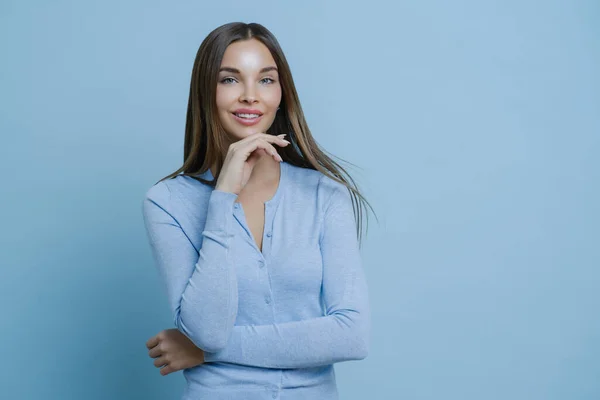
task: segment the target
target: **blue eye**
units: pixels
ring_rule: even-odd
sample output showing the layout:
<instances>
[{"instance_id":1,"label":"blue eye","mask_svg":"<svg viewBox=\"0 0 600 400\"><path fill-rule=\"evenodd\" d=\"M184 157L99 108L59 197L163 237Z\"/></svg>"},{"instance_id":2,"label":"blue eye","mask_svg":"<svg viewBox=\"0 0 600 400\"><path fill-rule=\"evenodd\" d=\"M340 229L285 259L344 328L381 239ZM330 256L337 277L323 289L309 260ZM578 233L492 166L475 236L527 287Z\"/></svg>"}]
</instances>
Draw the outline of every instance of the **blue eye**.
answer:
<instances>
[{"instance_id":1,"label":"blue eye","mask_svg":"<svg viewBox=\"0 0 600 400\"><path fill-rule=\"evenodd\" d=\"M235 82L235 79L231 77L225 77L227 78L223 78L220 82L226 84L230 83L230 80L232 83ZM268 77L261 79L261 82L265 82L263 81L268 80L267 84L270 84L275 82L274 79Z\"/></svg>"}]
</instances>

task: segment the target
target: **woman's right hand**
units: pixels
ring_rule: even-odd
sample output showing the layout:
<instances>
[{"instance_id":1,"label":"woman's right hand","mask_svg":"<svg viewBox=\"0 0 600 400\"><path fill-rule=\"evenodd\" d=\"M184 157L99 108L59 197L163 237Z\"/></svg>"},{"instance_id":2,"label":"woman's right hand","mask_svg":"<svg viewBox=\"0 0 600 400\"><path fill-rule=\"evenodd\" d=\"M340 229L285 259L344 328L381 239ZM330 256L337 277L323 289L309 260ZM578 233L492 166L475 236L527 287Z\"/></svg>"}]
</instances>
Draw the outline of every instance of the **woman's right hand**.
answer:
<instances>
[{"instance_id":1,"label":"woman's right hand","mask_svg":"<svg viewBox=\"0 0 600 400\"><path fill-rule=\"evenodd\" d=\"M149 356L154 359L154 366L160 368L160 374L164 376L183 369L192 368L204 364L204 351L199 348L186 336L177 329L172 329L161 330L158 334L148 340L146 344Z\"/></svg>"},{"instance_id":2,"label":"woman's right hand","mask_svg":"<svg viewBox=\"0 0 600 400\"><path fill-rule=\"evenodd\" d=\"M236 194L239 194L253 169L254 165L258 158L257 155L251 153L264 151L272 156L276 161L281 162L282 160L273 144L282 146L286 146L291 143L284 139L285 133L277 136L263 133L255 133L230 145L223 164L215 189Z\"/></svg>"}]
</instances>

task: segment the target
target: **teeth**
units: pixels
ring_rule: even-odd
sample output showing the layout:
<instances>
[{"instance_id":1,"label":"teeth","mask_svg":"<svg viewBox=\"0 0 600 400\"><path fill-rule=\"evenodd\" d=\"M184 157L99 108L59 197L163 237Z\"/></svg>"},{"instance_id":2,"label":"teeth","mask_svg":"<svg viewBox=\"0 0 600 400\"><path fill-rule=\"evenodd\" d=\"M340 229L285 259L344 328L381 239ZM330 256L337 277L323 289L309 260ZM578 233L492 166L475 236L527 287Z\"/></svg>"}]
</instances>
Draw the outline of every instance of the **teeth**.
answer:
<instances>
[{"instance_id":1,"label":"teeth","mask_svg":"<svg viewBox=\"0 0 600 400\"><path fill-rule=\"evenodd\" d=\"M242 118L249 118L247 119L256 118L260 116L257 114L242 114L236 113L235 115Z\"/></svg>"}]
</instances>

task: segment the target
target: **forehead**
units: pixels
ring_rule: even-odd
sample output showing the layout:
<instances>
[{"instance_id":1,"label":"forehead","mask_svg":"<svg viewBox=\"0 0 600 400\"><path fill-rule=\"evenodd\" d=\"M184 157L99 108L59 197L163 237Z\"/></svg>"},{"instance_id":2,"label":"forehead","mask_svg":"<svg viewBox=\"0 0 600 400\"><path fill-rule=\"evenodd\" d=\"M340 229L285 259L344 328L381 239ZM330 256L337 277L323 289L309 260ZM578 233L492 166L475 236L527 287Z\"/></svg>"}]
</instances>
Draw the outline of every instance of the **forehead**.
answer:
<instances>
[{"instance_id":1,"label":"forehead","mask_svg":"<svg viewBox=\"0 0 600 400\"><path fill-rule=\"evenodd\" d=\"M249 73L257 71L267 66L277 66L268 48L263 43L256 39L251 39L249 40L244 40L231 43L227 48L225 52L221 63L221 67L227 66L239 69L241 73Z\"/></svg>"}]
</instances>

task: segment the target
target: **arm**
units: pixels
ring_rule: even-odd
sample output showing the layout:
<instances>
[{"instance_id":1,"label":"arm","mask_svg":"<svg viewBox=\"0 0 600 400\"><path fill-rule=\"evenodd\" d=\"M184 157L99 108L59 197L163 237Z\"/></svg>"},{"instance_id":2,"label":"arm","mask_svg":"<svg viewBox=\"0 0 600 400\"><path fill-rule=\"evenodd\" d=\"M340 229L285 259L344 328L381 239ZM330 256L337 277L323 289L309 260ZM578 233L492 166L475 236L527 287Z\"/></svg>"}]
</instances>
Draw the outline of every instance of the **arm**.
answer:
<instances>
[{"instance_id":1,"label":"arm","mask_svg":"<svg viewBox=\"0 0 600 400\"><path fill-rule=\"evenodd\" d=\"M171 200L170 189L164 184L158 184L149 190L143 202L143 217L153 255L166 289L175 326L193 342L196 346L205 351L218 351L225 346L230 336L237 314L238 298L236 274L232 261L227 257L232 235L233 207L237 194L213 190L209 197L206 222L202 234L202 245L198 252L176 219L172 216L170 208L178 199Z\"/></svg>"},{"instance_id":2,"label":"arm","mask_svg":"<svg viewBox=\"0 0 600 400\"><path fill-rule=\"evenodd\" d=\"M364 359L367 355L369 346L370 324L370 317L366 279L362 268L350 195L347 189L340 184L336 189L326 210L322 237L320 241L323 265L322 293L326 308L325 316L305 320L274 324L234 326L230 340L224 349L215 353L205 353L205 360L209 362L220 361L267 368L301 368L325 365L343 361Z\"/></svg>"}]
</instances>

